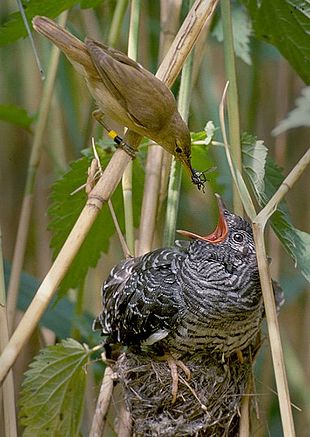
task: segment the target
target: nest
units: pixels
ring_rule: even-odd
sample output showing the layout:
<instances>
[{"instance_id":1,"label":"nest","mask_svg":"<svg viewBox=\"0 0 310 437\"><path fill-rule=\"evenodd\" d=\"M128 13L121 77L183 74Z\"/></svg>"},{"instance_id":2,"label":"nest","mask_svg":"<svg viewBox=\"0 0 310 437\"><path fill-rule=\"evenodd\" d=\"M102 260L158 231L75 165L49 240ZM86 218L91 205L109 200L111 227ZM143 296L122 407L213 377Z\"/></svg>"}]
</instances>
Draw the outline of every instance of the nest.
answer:
<instances>
[{"instance_id":1,"label":"nest","mask_svg":"<svg viewBox=\"0 0 310 437\"><path fill-rule=\"evenodd\" d=\"M125 401L132 417L134 436L238 436L240 403L252 370L251 348L243 352L244 360L242 364L235 353L223 362L222 356L218 354L198 355L183 361L190 370L192 375L191 380L187 381L183 372L179 369L179 388L176 402L172 405L171 382L171 374L170 369L165 361L158 361L149 356L130 352L124 353L119 357L115 368L124 392Z\"/></svg>"}]
</instances>

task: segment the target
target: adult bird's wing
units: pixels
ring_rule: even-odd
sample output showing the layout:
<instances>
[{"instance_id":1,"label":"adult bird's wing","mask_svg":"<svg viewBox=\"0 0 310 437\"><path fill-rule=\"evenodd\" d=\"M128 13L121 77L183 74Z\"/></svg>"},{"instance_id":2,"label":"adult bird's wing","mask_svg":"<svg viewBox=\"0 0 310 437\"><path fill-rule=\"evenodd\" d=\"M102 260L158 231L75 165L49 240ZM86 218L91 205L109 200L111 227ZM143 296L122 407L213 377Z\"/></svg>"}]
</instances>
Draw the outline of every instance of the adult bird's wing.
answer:
<instances>
[{"instance_id":1,"label":"adult bird's wing","mask_svg":"<svg viewBox=\"0 0 310 437\"><path fill-rule=\"evenodd\" d=\"M176 109L175 99L170 91L163 83L148 71L123 53L91 39L87 38L85 43L94 64L101 78L111 95L115 96L119 103L127 112L128 117L139 127L152 131L157 131L162 129L167 123L167 115L172 115Z\"/></svg>"}]
</instances>

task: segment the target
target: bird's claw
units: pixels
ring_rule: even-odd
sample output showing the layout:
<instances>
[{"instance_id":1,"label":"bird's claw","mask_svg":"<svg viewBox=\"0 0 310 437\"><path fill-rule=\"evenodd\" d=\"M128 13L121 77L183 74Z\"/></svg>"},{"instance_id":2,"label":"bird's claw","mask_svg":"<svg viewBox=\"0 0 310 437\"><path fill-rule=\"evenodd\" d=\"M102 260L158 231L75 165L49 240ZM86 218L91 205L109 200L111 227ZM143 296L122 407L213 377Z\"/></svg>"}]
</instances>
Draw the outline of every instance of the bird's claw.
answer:
<instances>
[{"instance_id":1,"label":"bird's claw","mask_svg":"<svg viewBox=\"0 0 310 437\"><path fill-rule=\"evenodd\" d=\"M123 150L133 159L137 158L136 157L136 152L134 148L124 141L122 140L119 142L117 142L114 140L116 142L116 146L117 148L121 148Z\"/></svg>"},{"instance_id":2,"label":"bird's claw","mask_svg":"<svg viewBox=\"0 0 310 437\"><path fill-rule=\"evenodd\" d=\"M167 363L170 369L172 380L172 403L173 405L176 401L178 390L178 383L179 379L177 367L179 367L185 374L189 381L191 377L191 373L188 367L180 360L175 360L171 355L167 357Z\"/></svg>"}]
</instances>

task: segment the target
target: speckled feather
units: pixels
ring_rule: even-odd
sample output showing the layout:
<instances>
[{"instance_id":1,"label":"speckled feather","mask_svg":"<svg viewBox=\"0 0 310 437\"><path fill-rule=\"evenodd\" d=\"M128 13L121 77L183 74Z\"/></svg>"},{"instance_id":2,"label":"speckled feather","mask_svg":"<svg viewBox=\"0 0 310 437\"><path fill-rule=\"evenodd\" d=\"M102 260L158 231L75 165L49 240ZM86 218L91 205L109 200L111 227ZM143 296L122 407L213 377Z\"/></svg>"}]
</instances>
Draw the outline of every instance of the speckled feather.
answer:
<instances>
[{"instance_id":1,"label":"speckled feather","mask_svg":"<svg viewBox=\"0 0 310 437\"><path fill-rule=\"evenodd\" d=\"M107 335L106 344L116 343L143 345L151 345L155 343L181 356L208 348L228 355L237 350L242 350L250 344L260 328L263 312L263 306L253 238L251 227L246 221L224 209L224 214L229 232L224 242L215 245L197 238L185 247L176 247L156 250L141 257L126 260L114 267L103 286L102 293L104 310L96 320L96 328L101 329L103 334Z\"/></svg>"}]
</instances>

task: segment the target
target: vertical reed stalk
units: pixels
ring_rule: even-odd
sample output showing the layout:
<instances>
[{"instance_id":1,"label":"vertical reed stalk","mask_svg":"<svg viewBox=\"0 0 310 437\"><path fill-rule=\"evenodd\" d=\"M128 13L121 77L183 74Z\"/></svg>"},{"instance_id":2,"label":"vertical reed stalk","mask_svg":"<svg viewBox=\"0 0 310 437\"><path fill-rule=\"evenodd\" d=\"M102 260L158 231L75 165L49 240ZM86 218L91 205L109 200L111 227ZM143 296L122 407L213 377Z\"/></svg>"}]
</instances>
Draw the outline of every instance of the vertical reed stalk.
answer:
<instances>
[{"instance_id":1,"label":"vertical reed stalk","mask_svg":"<svg viewBox=\"0 0 310 437\"><path fill-rule=\"evenodd\" d=\"M242 168L240 136L240 128L239 111L238 94L235 61L232 24L231 11L231 0L221 0L221 6L223 29L225 66L226 74L226 78L229 82L229 86L227 100L228 117L229 127L229 143L231 146L231 151L234 163L241 174ZM243 209L241 200L237 188L233 183L233 204L235 213L241 216L243 215Z\"/></svg>"},{"instance_id":2,"label":"vertical reed stalk","mask_svg":"<svg viewBox=\"0 0 310 437\"><path fill-rule=\"evenodd\" d=\"M172 159L169 184L165 226L164 239L164 245L170 246L174 244L177 218L179 206L179 202L181 186L182 172L182 167L180 162L177 162L175 158ZM192 78L193 56L193 50L189 55L185 63L182 71L180 89L179 93L178 108L181 115L186 122L188 120L190 100L191 98Z\"/></svg>"},{"instance_id":3,"label":"vertical reed stalk","mask_svg":"<svg viewBox=\"0 0 310 437\"><path fill-rule=\"evenodd\" d=\"M109 45L114 46L119 37L119 36L122 26L123 19L125 14L128 3L128 0L117 0L115 9L109 33L108 40Z\"/></svg>"},{"instance_id":4,"label":"vertical reed stalk","mask_svg":"<svg viewBox=\"0 0 310 437\"><path fill-rule=\"evenodd\" d=\"M127 245L131 254L134 255L135 251L134 242L133 204L132 180L133 162L130 161L122 177L122 184L124 205L125 219L126 239ZM139 21L141 6L141 0L131 0L131 7L130 20L128 44L128 56L135 60L137 59L138 47Z\"/></svg>"}]
</instances>

